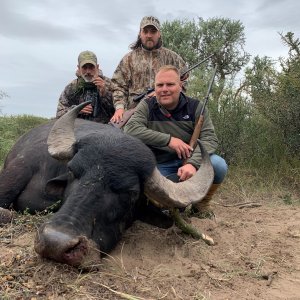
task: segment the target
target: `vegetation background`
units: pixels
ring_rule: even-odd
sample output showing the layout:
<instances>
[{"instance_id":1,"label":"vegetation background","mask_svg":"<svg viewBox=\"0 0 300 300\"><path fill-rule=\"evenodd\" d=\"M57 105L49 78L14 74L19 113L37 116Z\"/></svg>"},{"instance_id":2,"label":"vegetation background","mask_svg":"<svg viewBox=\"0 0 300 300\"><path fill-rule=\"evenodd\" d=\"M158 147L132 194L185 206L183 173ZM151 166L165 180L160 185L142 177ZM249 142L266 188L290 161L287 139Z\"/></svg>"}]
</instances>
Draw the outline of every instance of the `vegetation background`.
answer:
<instances>
[{"instance_id":1,"label":"vegetation background","mask_svg":"<svg viewBox=\"0 0 300 300\"><path fill-rule=\"evenodd\" d=\"M243 185L251 184L252 188L260 188L271 189L276 186L294 196L293 201L299 203L300 164L300 41L292 32L282 33L278 36L287 47L287 56L276 59L256 56L250 62L250 55L243 50L246 41L243 24L239 21L234 21L227 18L214 18L206 20L200 19L192 21L178 20L164 23L162 27L164 42L165 46L172 49L178 53L191 65L212 54L212 58L208 64L203 64L193 72L189 79L188 88L189 95L201 99L205 99L208 82L211 75L213 65L217 64L217 74L208 106L220 143L219 152L226 160L230 167L229 177L241 178L240 173L247 174Z\"/></svg>"},{"instance_id":2,"label":"vegetation background","mask_svg":"<svg viewBox=\"0 0 300 300\"><path fill-rule=\"evenodd\" d=\"M226 160L230 166L229 177L235 177L240 178L240 173L247 174L246 184L251 182L251 186L269 188L276 186L288 191L293 197L292 202L299 202L300 156L300 41L292 32L282 33L278 36L287 47L287 56L276 59L256 56L250 62L250 55L243 50L246 40L243 24L239 21L234 21L227 18L213 18L206 20L199 18L195 20L176 20L162 24L162 32L164 45L180 54L190 67L213 53L211 59L194 70L188 80L188 95L200 99L205 98L213 66L217 64L217 72L212 92L209 100L208 107L214 123L220 144L218 151ZM13 117L0 117L0 164L16 139L25 132L47 119L26 115ZM4 91L0 91L0 100L7 96Z\"/></svg>"}]
</instances>

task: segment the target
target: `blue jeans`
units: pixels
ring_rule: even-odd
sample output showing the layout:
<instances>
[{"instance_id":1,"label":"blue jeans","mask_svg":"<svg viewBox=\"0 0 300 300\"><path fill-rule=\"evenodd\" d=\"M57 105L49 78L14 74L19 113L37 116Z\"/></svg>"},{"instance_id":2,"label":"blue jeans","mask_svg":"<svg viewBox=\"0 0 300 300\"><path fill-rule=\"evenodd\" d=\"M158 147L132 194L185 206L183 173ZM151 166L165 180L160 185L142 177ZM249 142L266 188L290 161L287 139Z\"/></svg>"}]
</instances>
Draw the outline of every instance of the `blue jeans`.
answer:
<instances>
[{"instance_id":1,"label":"blue jeans","mask_svg":"<svg viewBox=\"0 0 300 300\"><path fill-rule=\"evenodd\" d=\"M228 165L227 164L223 158L215 154L211 154L210 157L211 162L214 170L214 179L213 183L216 184L220 184L224 179L226 175L228 169ZM157 164L157 167L163 176L167 176L172 174L177 173L178 168L182 166L182 160L178 159L159 164Z\"/></svg>"}]
</instances>

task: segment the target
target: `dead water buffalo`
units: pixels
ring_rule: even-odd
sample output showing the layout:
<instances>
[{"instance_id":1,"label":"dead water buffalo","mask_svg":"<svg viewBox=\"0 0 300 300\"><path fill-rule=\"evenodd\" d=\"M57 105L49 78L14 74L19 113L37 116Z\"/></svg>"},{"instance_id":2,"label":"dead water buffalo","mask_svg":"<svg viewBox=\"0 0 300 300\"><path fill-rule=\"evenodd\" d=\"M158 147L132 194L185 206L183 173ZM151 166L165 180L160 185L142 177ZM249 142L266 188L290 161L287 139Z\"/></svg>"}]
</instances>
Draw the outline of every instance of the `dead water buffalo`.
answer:
<instances>
[{"instance_id":1,"label":"dead water buffalo","mask_svg":"<svg viewBox=\"0 0 300 300\"><path fill-rule=\"evenodd\" d=\"M0 208L13 208L18 211L28 210L32 213L43 210L60 200L62 204L58 211L38 229L35 242L35 250L42 256L75 266L81 266L100 259L99 253L106 253L112 249L120 239L123 232L137 218L147 219L148 207L142 192L165 207L183 207L201 200L206 194L214 177L208 154L202 150L203 158L202 166L192 178L185 182L174 183L162 176L155 166L156 162L152 152L143 143L112 126L76 119L77 113L87 104L81 104L59 119L33 129L18 140L8 155L0 175ZM149 209L149 215L154 210Z\"/></svg>"}]
</instances>

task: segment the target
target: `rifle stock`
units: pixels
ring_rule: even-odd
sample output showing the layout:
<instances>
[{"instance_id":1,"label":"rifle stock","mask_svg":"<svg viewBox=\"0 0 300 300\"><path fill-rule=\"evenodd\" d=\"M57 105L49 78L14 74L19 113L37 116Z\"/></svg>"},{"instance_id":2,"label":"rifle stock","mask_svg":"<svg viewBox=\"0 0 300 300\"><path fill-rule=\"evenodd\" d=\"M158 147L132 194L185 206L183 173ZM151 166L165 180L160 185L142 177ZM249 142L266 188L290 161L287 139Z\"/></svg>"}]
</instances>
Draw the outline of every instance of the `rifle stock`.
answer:
<instances>
[{"instance_id":1,"label":"rifle stock","mask_svg":"<svg viewBox=\"0 0 300 300\"><path fill-rule=\"evenodd\" d=\"M217 65L216 65L213 72L209 85L207 93L201 110L200 115L195 125L194 130L189 143L189 146L193 148L193 151L197 145L197 139L201 138L200 137L200 135L204 121L204 114L205 108L207 104L212 88L217 69ZM188 159L184 160L183 164L184 166L187 162L187 160Z\"/></svg>"},{"instance_id":2,"label":"rifle stock","mask_svg":"<svg viewBox=\"0 0 300 300\"><path fill-rule=\"evenodd\" d=\"M111 124L115 127L118 128L122 128L124 126L134 113L136 109L136 107L125 111L123 115L122 119L119 123L115 123L111 122L109 123Z\"/></svg>"},{"instance_id":3,"label":"rifle stock","mask_svg":"<svg viewBox=\"0 0 300 300\"><path fill-rule=\"evenodd\" d=\"M189 144L189 146L193 148L194 150L197 145L197 141L200 135L204 120L204 116L202 115L201 114L195 126L194 131L191 137Z\"/></svg>"}]
</instances>

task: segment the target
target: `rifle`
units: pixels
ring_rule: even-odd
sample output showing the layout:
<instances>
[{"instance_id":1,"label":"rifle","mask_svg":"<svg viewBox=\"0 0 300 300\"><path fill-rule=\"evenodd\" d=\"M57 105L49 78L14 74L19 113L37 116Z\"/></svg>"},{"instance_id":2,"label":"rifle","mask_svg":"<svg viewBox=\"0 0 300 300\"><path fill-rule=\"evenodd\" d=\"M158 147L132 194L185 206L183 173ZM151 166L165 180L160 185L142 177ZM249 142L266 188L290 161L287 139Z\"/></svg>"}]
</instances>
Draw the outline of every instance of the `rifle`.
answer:
<instances>
[{"instance_id":1,"label":"rifle","mask_svg":"<svg viewBox=\"0 0 300 300\"><path fill-rule=\"evenodd\" d=\"M124 112L122 119L119 123L111 123L114 127L121 128L124 126L136 110L136 105L135 107L128 110ZM212 53L211 55L202 60L191 67L185 71L180 75L180 79L183 80L186 74L187 74L198 66L206 61L214 55ZM154 91L154 88L148 88L146 92L139 95L134 98L133 100L136 104L138 102L148 95Z\"/></svg>"},{"instance_id":2,"label":"rifle","mask_svg":"<svg viewBox=\"0 0 300 300\"><path fill-rule=\"evenodd\" d=\"M196 124L192 135L189 144L189 146L193 148L194 150L197 145L197 139L199 138L201 130L203 125L204 119L204 114L205 108L207 104L212 87L215 77L217 69L217 65L216 65L213 71L212 77L211 77L206 95L204 99L204 102L201 110L200 115ZM186 164L186 160L187 161L186 159L183 164Z\"/></svg>"}]
</instances>

